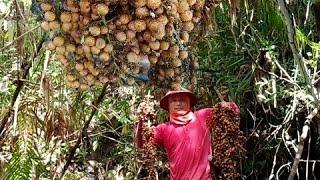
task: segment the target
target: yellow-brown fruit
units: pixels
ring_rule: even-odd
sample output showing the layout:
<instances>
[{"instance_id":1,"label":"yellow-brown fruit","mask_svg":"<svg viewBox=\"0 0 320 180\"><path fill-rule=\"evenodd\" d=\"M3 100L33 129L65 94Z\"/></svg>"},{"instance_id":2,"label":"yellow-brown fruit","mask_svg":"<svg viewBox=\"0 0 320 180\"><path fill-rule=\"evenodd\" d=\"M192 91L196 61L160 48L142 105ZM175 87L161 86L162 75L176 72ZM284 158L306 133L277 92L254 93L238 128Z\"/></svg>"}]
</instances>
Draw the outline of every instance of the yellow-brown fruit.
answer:
<instances>
[{"instance_id":1,"label":"yellow-brown fruit","mask_svg":"<svg viewBox=\"0 0 320 180\"><path fill-rule=\"evenodd\" d=\"M76 6L69 6L68 8L71 12L75 12L75 13L79 12L79 8Z\"/></svg>"},{"instance_id":2,"label":"yellow-brown fruit","mask_svg":"<svg viewBox=\"0 0 320 180\"><path fill-rule=\"evenodd\" d=\"M55 44L51 41L47 41L45 46L46 46L48 50L54 50L56 48Z\"/></svg>"},{"instance_id":3,"label":"yellow-brown fruit","mask_svg":"<svg viewBox=\"0 0 320 180\"><path fill-rule=\"evenodd\" d=\"M144 44L142 44L141 47L142 52L147 53L151 52L150 51L150 47L148 45Z\"/></svg>"},{"instance_id":4,"label":"yellow-brown fruit","mask_svg":"<svg viewBox=\"0 0 320 180\"><path fill-rule=\"evenodd\" d=\"M143 39L148 42L155 41L156 40L152 35L151 31L147 30L148 31L144 31L143 34Z\"/></svg>"},{"instance_id":5,"label":"yellow-brown fruit","mask_svg":"<svg viewBox=\"0 0 320 180\"><path fill-rule=\"evenodd\" d=\"M60 36L55 37L53 40L53 44L54 42L55 46L62 46L64 43L64 38Z\"/></svg>"},{"instance_id":6,"label":"yellow-brown fruit","mask_svg":"<svg viewBox=\"0 0 320 180\"><path fill-rule=\"evenodd\" d=\"M108 27L109 26L100 26L100 34L103 35L107 34L109 30Z\"/></svg>"},{"instance_id":7,"label":"yellow-brown fruit","mask_svg":"<svg viewBox=\"0 0 320 180\"><path fill-rule=\"evenodd\" d=\"M191 21L193 16L193 12L190 10L188 10L180 14L180 18L183 22L190 21Z\"/></svg>"},{"instance_id":8,"label":"yellow-brown fruit","mask_svg":"<svg viewBox=\"0 0 320 180\"><path fill-rule=\"evenodd\" d=\"M90 2L87 0L80 0L79 4L80 8L80 12L83 14L85 14L89 13L91 9L90 6Z\"/></svg>"},{"instance_id":9,"label":"yellow-brown fruit","mask_svg":"<svg viewBox=\"0 0 320 180\"><path fill-rule=\"evenodd\" d=\"M183 60L187 58L188 56L188 52L184 50L181 50L179 53L179 59Z\"/></svg>"},{"instance_id":10,"label":"yellow-brown fruit","mask_svg":"<svg viewBox=\"0 0 320 180\"><path fill-rule=\"evenodd\" d=\"M94 84L95 77L91 74L89 74L84 78L87 80L88 84Z\"/></svg>"},{"instance_id":11,"label":"yellow-brown fruit","mask_svg":"<svg viewBox=\"0 0 320 180\"><path fill-rule=\"evenodd\" d=\"M86 45L82 45L82 47L84 54L90 54L91 53L91 49L90 46Z\"/></svg>"},{"instance_id":12,"label":"yellow-brown fruit","mask_svg":"<svg viewBox=\"0 0 320 180\"><path fill-rule=\"evenodd\" d=\"M107 83L109 80L107 77L101 76L99 77L99 81L103 84Z\"/></svg>"},{"instance_id":13,"label":"yellow-brown fruit","mask_svg":"<svg viewBox=\"0 0 320 180\"><path fill-rule=\"evenodd\" d=\"M97 38L96 41L96 47L100 49L103 49L106 45L106 43L104 39L102 38Z\"/></svg>"},{"instance_id":14,"label":"yellow-brown fruit","mask_svg":"<svg viewBox=\"0 0 320 180\"><path fill-rule=\"evenodd\" d=\"M163 75L159 75L158 78L158 80L162 82L163 80L164 82L165 78Z\"/></svg>"},{"instance_id":15,"label":"yellow-brown fruit","mask_svg":"<svg viewBox=\"0 0 320 180\"><path fill-rule=\"evenodd\" d=\"M189 42L189 33L185 31L182 31L181 33L181 37L182 43L186 43Z\"/></svg>"},{"instance_id":16,"label":"yellow-brown fruit","mask_svg":"<svg viewBox=\"0 0 320 180\"><path fill-rule=\"evenodd\" d=\"M47 21L43 21L40 26L41 26L41 28L45 31L49 31L50 29L49 23Z\"/></svg>"},{"instance_id":17,"label":"yellow-brown fruit","mask_svg":"<svg viewBox=\"0 0 320 180\"><path fill-rule=\"evenodd\" d=\"M73 84L69 87L75 88L75 89L80 87L80 82L79 81L75 81L71 83Z\"/></svg>"},{"instance_id":18,"label":"yellow-brown fruit","mask_svg":"<svg viewBox=\"0 0 320 180\"><path fill-rule=\"evenodd\" d=\"M134 39L136 36L136 35L135 31L129 30L127 30L126 33L127 39L130 40Z\"/></svg>"},{"instance_id":19,"label":"yellow-brown fruit","mask_svg":"<svg viewBox=\"0 0 320 180\"><path fill-rule=\"evenodd\" d=\"M140 49L138 47L132 46L131 49L131 51L137 54L140 54Z\"/></svg>"},{"instance_id":20,"label":"yellow-brown fruit","mask_svg":"<svg viewBox=\"0 0 320 180\"><path fill-rule=\"evenodd\" d=\"M110 55L108 53L104 52L102 52L101 54L100 52L99 58L105 62L109 62L110 60Z\"/></svg>"},{"instance_id":21,"label":"yellow-brown fruit","mask_svg":"<svg viewBox=\"0 0 320 180\"><path fill-rule=\"evenodd\" d=\"M47 3L41 3L40 5L42 10L45 11L50 11L51 10L53 6L51 4Z\"/></svg>"},{"instance_id":22,"label":"yellow-brown fruit","mask_svg":"<svg viewBox=\"0 0 320 180\"><path fill-rule=\"evenodd\" d=\"M161 22L156 19L151 19L153 20L150 20L147 24L149 30L156 32L158 29L162 24Z\"/></svg>"},{"instance_id":23,"label":"yellow-brown fruit","mask_svg":"<svg viewBox=\"0 0 320 180\"><path fill-rule=\"evenodd\" d=\"M181 60L178 58L174 58L172 61L172 66L173 68L180 67L182 64Z\"/></svg>"},{"instance_id":24,"label":"yellow-brown fruit","mask_svg":"<svg viewBox=\"0 0 320 180\"><path fill-rule=\"evenodd\" d=\"M75 52L76 50L76 48L74 44L67 44L66 47L66 51L69 52Z\"/></svg>"},{"instance_id":25,"label":"yellow-brown fruit","mask_svg":"<svg viewBox=\"0 0 320 180\"><path fill-rule=\"evenodd\" d=\"M138 74L140 71L140 67L136 66L132 69L132 73L134 74Z\"/></svg>"},{"instance_id":26,"label":"yellow-brown fruit","mask_svg":"<svg viewBox=\"0 0 320 180\"><path fill-rule=\"evenodd\" d=\"M191 21L186 21L188 22L184 22L183 25L183 30L191 32L189 31L192 31L194 28L194 23Z\"/></svg>"},{"instance_id":27,"label":"yellow-brown fruit","mask_svg":"<svg viewBox=\"0 0 320 180\"><path fill-rule=\"evenodd\" d=\"M143 6L144 7L139 7L135 9L135 14L138 18L142 18L148 16L149 15L149 11L147 7Z\"/></svg>"},{"instance_id":28,"label":"yellow-brown fruit","mask_svg":"<svg viewBox=\"0 0 320 180\"><path fill-rule=\"evenodd\" d=\"M113 45L111 44L107 44L104 49L104 52L111 53L113 50Z\"/></svg>"},{"instance_id":29,"label":"yellow-brown fruit","mask_svg":"<svg viewBox=\"0 0 320 180\"><path fill-rule=\"evenodd\" d=\"M160 7L161 3L161 0L146 0L146 6L151 9L154 10Z\"/></svg>"},{"instance_id":30,"label":"yellow-brown fruit","mask_svg":"<svg viewBox=\"0 0 320 180\"><path fill-rule=\"evenodd\" d=\"M169 48L170 52L170 56L173 57L178 57L179 55L179 48L176 44L174 45L173 45Z\"/></svg>"},{"instance_id":31,"label":"yellow-brown fruit","mask_svg":"<svg viewBox=\"0 0 320 180\"><path fill-rule=\"evenodd\" d=\"M116 25L111 22L111 23L108 24L108 29L111 30L111 31L116 29Z\"/></svg>"},{"instance_id":32,"label":"yellow-brown fruit","mask_svg":"<svg viewBox=\"0 0 320 180\"><path fill-rule=\"evenodd\" d=\"M92 46L91 49L91 53L94 55L96 55L100 53L100 49L95 46Z\"/></svg>"},{"instance_id":33,"label":"yellow-brown fruit","mask_svg":"<svg viewBox=\"0 0 320 180\"><path fill-rule=\"evenodd\" d=\"M168 16L162 15L157 19L161 24L163 26L165 26L169 21L167 17Z\"/></svg>"},{"instance_id":34,"label":"yellow-brown fruit","mask_svg":"<svg viewBox=\"0 0 320 180\"><path fill-rule=\"evenodd\" d=\"M115 35L116 40L121 41L119 42L124 42L126 39L126 34L123 32L117 32Z\"/></svg>"},{"instance_id":35,"label":"yellow-brown fruit","mask_svg":"<svg viewBox=\"0 0 320 180\"><path fill-rule=\"evenodd\" d=\"M159 50L160 46L160 42L158 41L152 41L154 42L149 42L149 47L153 50Z\"/></svg>"},{"instance_id":36,"label":"yellow-brown fruit","mask_svg":"<svg viewBox=\"0 0 320 180\"><path fill-rule=\"evenodd\" d=\"M158 57L156 56L149 56L149 60L151 64L155 65L158 61Z\"/></svg>"},{"instance_id":37,"label":"yellow-brown fruit","mask_svg":"<svg viewBox=\"0 0 320 180\"><path fill-rule=\"evenodd\" d=\"M190 9L190 7L187 1L188 0L180 0L178 4L177 5L177 9L178 13L182 13Z\"/></svg>"},{"instance_id":38,"label":"yellow-brown fruit","mask_svg":"<svg viewBox=\"0 0 320 180\"><path fill-rule=\"evenodd\" d=\"M81 91L84 91L90 88L89 87L87 84L81 83L79 87L80 92Z\"/></svg>"},{"instance_id":39,"label":"yellow-brown fruit","mask_svg":"<svg viewBox=\"0 0 320 180\"><path fill-rule=\"evenodd\" d=\"M76 63L75 68L76 70L80 72L80 71L84 70L84 65L81 63Z\"/></svg>"},{"instance_id":40,"label":"yellow-brown fruit","mask_svg":"<svg viewBox=\"0 0 320 180\"><path fill-rule=\"evenodd\" d=\"M84 28L84 27L88 26L91 21L90 17L85 16L84 15L80 21L80 25L79 23L80 28Z\"/></svg>"},{"instance_id":41,"label":"yellow-brown fruit","mask_svg":"<svg viewBox=\"0 0 320 180\"><path fill-rule=\"evenodd\" d=\"M174 76L174 69L173 69L169 68L171 69L166 69L165 71L165 75L166 77L170 77L173 78Z\"/></svg>"},{"instance_id":42,"label":"yellow-brown fruit","mask_svg":"<svg viewBox=\"0 0 320 180\"><path fill-rule=\"evenodd\" d=\"M171 87L172 89L176 89L181 87L181 82L177 82L175 81L171 83Z\"/></svg>"},{"instance_id":43,"label":"yellow-brown fruit","mask_svg":"<svg viewBox=\"0 0 320 180\"><path fill-rule=\"evenodd\" d=\"M55 51L56 49L56 54L61 54L61 55L65 53L65 47L63 46L60 46L56 47Z\"/></svg>"},{"instance_id":44,"label":"yellow-brown fruit","mask_svg":"<svg viewBox=\"0 0 320 180\"><path fill-rule=\"evenodd\" d=\"M65 55L57 54L56 53L55 57L57 60L64 59L66 59L66 56Z\"/></svg>"},{"instance_id":45,"label":"yellow-brown fruit","mask_svg":"<svg viewBox=\"0 0 320 180\"><path fill-rule=\"evenodd\" d=\"M75 78L73 75L69 74L66 76L66 80L71 82L75 80L76 80L76 76Z\"/></svg>"},{"instance_id":46,"label":"yellow-brown fruit","mask_svg":"<svg viewBox=\"0 0 320 180\"><path fill-rule=\"evenodd\" d=\"M76 54L81 55L84 53L83 47L82 46L78 46L76 50Z\"/></svg>"},{"instance_id":47,"label":"yellow-brown fruit","mask_svg":"<svg viewBox=\"0 0 320 180\"><path fill-rule=\"evenodd\" d=\"M54 21L56 17L54 12L50 11L46 11L48 12L45 12L44 17L46 21Z\"/></svg>"},{"instance_id":48,"label":"yellow-brown fruit","mask_svg":"<svg viewBox=\"0 0 320 180\"><path fill-rule=\"evenodd\" d=\"M90 28L89 26L89 31L93 36L97 36L100 35L101 31L99 26L91 26Z\"/></svg>"},{"instance_id":49,"label":"yellow-brown fruit","mask_svg":"<svg viewBox=\"0 0 320 180\"><path fill-rule=\"evenodd\" d=\"M93 61L93 58L92 53L85 53L85 56L88 60ZM90 47L90 49L91 49L91 48Z\"/></svg>"},{"instance_id":50,"label":"yellow-brown fruit","mask_svg":"<svg viewBox=\"0 0 320 180\"><path fill-rule=\"evenodd\" d=\"M156 39L160 40L163 39L166 34L166 32L164 27L159 27L158 31L154 32L153 35Z\"/></svg>"},{"instance_id":51,"label":"yellow-brown fruit","mask_svg":"<svg viewBox=\"0 0 320 180\"><path fill-rule=\"evenodd\" d=\"M120 15L119 21L123 24L128 24L131 19L131 16L127 14L124 14Z\"/></svg>"},{"instance_id":52,"label":"yellow-brown fruit","mask_svg":"<svg viewBox=\"0 0 320 180\"><path fill-rule=\"evenodd\" d=\"M177 10L177 6L175 4L171 4L170 9L169 7L167 11L168 15L173 15L171 16L176 17L178 14Z\"/></svg>"},{"instance_id":53,"label":"yellow-brown fruit","mask_svg":"<svg viewBox=\"0 0 320 180\"><path fill-rule=\"evenodd\" d=\"M127 57L127 61L130 63L137 63L139 61L139 57L136 53L132 52L130 52L125 56Z\"/></svg>"},{"instance_id":54,"label":"yellow-brown fruit","mask_svg":"<svg viewBox=\"0 0 320 180\"><path fill-rule=\"evenodd\" d=\"M96 69L92 69L91 73L92 73L93 76L98 76L99 75L99 71Z\"/></svg>"},{"instance_id":55,"label":"yellow-brown fruit","mask_svg":"<svg viewBox=\"0 0 320 180\"><path fill-rule=\"evenodd\" d=\"M165 27L166 32L166 36L170 37L173 36L174 28L172 24L168 25Z\"/></svg>"},{"instance_id":56,"label":"yellow-brown fruit","mask_svg":"<svg viewBox=\"0 0 320 180\"><path fill-rule=\"evenodd\" d=\"M70 13L68 12L62 12L60 16L60 18L61 22L65 22L63 23L67 22L71 22L72 17Z\"/></svg>"},{"instance_id":57,"label":"yellow-brown fruit","mask_svg":"<svg viewBox=\"0 0 320 180\"><path fill-rule=\"evenodd\" d=\"M88 71L84 69L80 71L79 72L80 76L84 77L85 76L88 74Z\"/></svg>"},{"instance_id":58,"label":"yellow-brown fruit","mask_svg":"<svg viewBox=\"0 0 320 180\"><path fill-rule=\"evenodd\" d=\"M69 32L72 28L73 27L72 23L62 23L62 25L61 29L65 32Z\"/></svg>"},{"instance_id":59,"label":"yellow-brown fruit","mask_svg":"<svg viewBox=\"0 0 320 180\"><path fill-rule=\"evenodd\" d=\"M187 0L187 1L189 5L189 6L193 6L197 1L198 0Z\"/></svg>"},{"instance_id":60,"label":"yellow-brown fruit","mask_svg":"<svg viewBox=\"0 0 320 180\"><path fill-rule=\"evenodd\" d=\"M121 31L126 31L128 29L127 26L128 25L120 25L120 27L119 25L117 29Z\"/></svg>"},{"instance_id":61,"label":"yellow-brown fruit","mask_svg":"<svg viewBox=\"0 0 320 180\"><path fill-rule=\"evenodd\" d=\"M168 50L170 46L170 43L166 41L161 41L160 44L160 49L163 50Z\"/></svg>"},{"instance_id":62,"label":"yellow-brown fruit","mask_svg":"<svg viewBox=\"0 0 320 180\"><path fill-rule=\"evenodd\" d=\"M103 4L98 4L97 7L97 14L101 16L103 16L107 15L109 11L109 7L107 5Z\"/></svg>"},{"instance_id":63,"label":"yellow-brown fruit","mask_svg":"<svg viewBox=\"0 0 320 180\"><path fill-rule=\"evenodd\" d=\"M74 12L72 13L71 14L71 21L74 22L78 22L80 18L78 17L80 17L79 14L79 13Z\"/></svg>"},{"instance_id":64,"label":"yellow-brown fruit","mask_svg":"<svg viewBox=\"0 0 320 180\"><path fill-rule=\"evenodd\" d=\"M73 31L77 31L79 28L79 24L77 23L72 23L72 27L71 30ZM76 41L77 38L74 40L78 43L77 39ZM79 39L80 39L80 38L79 37Z\"/></svg>"},{"instance_id":65,"label":"yellow-brown fruit","mask_svg":"<svg viewBox=\"0 0 320 180\"><path fill-rule=\"evenodd\" d=\"M87 36L86 38L85 36L84 44L90 46L94 46L95 44L95 38L91 36Z\"/></svg>"},{"instance_id":66,"label":"yellow-brown fruit","mask_svg":"<svg viewBox=\"0 0 320 180\"><path fill-rule=\"evenodd\" d=\"M121 72L124 74L128 74L129 73L129 69L127 65L124 63L122 65L121 63L120 69L121 67Z\"/></svg>"},{"instance_id":67,"label":"yellow-brown fruit","mask_svg":"<svg viewBox=\"0 0 320 180\"><path fill-rule=\"evenodd\" d=\"M134 3L135 6L138 7L142 7L146 5L146 0L135 0Z\"/></svg>"},{"instance_id":68,"label":"yellow-brown fruit","mask_svg":"<svg viewBox=\"0 0 320 180\"><path fill-rule=\"evenodd\" d=\"M156 13L154 14L160 15L164 13L164 8L162 7L157 8L154 12Z\"/></svg>"},{"instance_id":69,"label":"yellow-brown fruit","mask_svg":"<svg viewBox=\"0 0 320 180\"><path fill-rule=\"evenodd\" d=\"M147 26L145 21L143 20L138 20L134 21L134 29L131 29L136 31L138 32L141 32L145 30Z\"/></svg>"}]
</instances>

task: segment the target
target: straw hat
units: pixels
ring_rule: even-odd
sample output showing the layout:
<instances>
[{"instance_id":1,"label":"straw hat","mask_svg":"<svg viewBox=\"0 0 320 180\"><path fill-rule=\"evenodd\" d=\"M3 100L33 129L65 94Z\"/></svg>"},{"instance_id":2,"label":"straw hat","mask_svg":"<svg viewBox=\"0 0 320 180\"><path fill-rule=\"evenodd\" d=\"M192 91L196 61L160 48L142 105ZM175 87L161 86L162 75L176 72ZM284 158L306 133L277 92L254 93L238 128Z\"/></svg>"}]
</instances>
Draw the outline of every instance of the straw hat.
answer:
<instances>
[{"instance_id":1,"label":"straw hat","mask_svg":"<svg viewBox=\"0 0 320 180\"><path fill-rule=\"evenodd\" d=\"M196 96L190 91L186 89L181 88L181 89L176 90L168 91L164 97L160 100L160 107L168 111L169 111L168 105L168 101L169 97L174 96L178 94L187 94L189 96L190 100L190 106L192 107L196 104L198 100Z\"/></svg>"}]
</instances>

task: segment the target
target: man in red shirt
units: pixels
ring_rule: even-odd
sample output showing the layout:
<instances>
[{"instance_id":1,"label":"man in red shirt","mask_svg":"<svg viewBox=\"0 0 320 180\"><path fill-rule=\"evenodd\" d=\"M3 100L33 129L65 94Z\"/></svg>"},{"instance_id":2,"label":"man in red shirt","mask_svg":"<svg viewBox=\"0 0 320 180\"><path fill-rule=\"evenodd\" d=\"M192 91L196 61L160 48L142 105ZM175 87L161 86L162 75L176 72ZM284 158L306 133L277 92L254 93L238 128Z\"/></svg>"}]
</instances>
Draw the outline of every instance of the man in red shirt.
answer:
<instances>
[{"instance_id":1,"label":"man in red shirt","mask_svg":"<svg viewBox=\"0 0 320 180\"><path fill-rule=\"evenodd\" d=\"M160 100L160 107L168 111L170 115L169 121L156 126L153 139L153 144L157 146L164 146L168 156L170 171L170 180L212 180L210 162L212 158L210 132L206 125L207 120L214 118L214 113L212 108L205 108L194 112L190 109L197 103L197 99L195 95L189 91L184 89L170 91ZM234 112L239 113L239 110L236 104L232 102L224 102L223 107L233 108ZM138 148L142 147L140 138L141 136L141 122L139 122L137 132Z\"/></svg>"}]
</instances>

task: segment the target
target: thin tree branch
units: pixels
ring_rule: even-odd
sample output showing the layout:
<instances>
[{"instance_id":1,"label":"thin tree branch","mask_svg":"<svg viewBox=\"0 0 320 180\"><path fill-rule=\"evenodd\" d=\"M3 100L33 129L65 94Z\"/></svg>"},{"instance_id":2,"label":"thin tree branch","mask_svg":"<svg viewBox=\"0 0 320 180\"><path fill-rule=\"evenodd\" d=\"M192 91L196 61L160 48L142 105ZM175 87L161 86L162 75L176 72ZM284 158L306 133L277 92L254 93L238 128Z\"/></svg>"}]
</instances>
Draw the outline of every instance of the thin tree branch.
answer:
<instances>
[{"instance_id":1,"label":"thin tree branch","mask_svg":"<svg viewBox=\"0 0 320 180\"><path fill-rule=\"evenodd\" d=\"M24 80L20 80L20 76L19 79L17 81L17 86L15 90L9 107L7 111L6 113L5 111L5 115L0 122L0 142L1 142L5 134L5 129L6 125L10 118L13 112L13 107L17 99L17 98L21 91L25 82ZM23 69L23 73L21 79L26 79L29 74L29 69L31 68L31 64L29 62L25 62L21 64L21 69ZM36 51L31 59L34 59L38 54L41 49L42 45L44 41L44 37L42 37L37 47L37 51Z\"/></svg>"},{"instance_id":2,"label":"thin tree branch","mask_svg":"<svg viewBox=\"0 0 320 180\"><path fill-rule=\"evenodd\" d=\"M76 152L76 149L80 147L81 140L86 136L87 130L88 127L90 123L93 118L93 117L97 111L97 108L93 108L91 114L89 118L85 123L80 133L79 133L77 141L75 145L70 149L66 164L64 166L60 176L60 178L61 180L67 170L70 164L71 164L71 160L72 160ZM105 84L99 96L96 101L93 102L93 107L98 107L103 100L106 93L107 84Z\"/></svg>"},{"instance_id":3,"label":"thin tree branch","mask_svg":"<svg viewBox=\"0 0 320 180\"><path fill-rule=\"evenodd\" d=\"M0 51L2 51L7 48L13 44L17 41L18 41L22 38L27 35L34 30L40 27L40 24L37 25L29 30L25 32L15 39L8 44L2 48L1 47ZM42 43L41 44L42 46Z\"/></svg>"},{"instance_id":4,"label":"thin tree branch","mask_svg":"<svg viewBox=\"0 0 320 180\"><path fill-rule=\"evenodd\" d=\"M297 172L298 166L299 163L301 158L304 147L305 138L306 139L310 128L310 124L312 120L318 113L318 108L315 108L306 118L306 120L303 127L301 136L300 137L300 141L298 146L298 150L295 157L294 162L291 169L288 179L288 180L292 180L294 179Z\"/></svg>"},{"instance_id":5,"label":"thin tree branch","mask_svg":"<svg viewBox=\"0 0 320 180\"><path fill-rule=\"evenodd\" d=\"M308 71L305 63L301 54L300 54L298 48L299 50L296 40L296 33L293 18L286 5L284 1L285 0L276 0L280 8L280 12L281 12L283 16L285 21L283 22L285 23L287 27L288 37L290 47L293 54L294 60L296 64L297 62L300 71L302 74L304 78L304 79L308 86L308 90L309 90L311 94L314 98L316 102L316 104L319 104L319 100L317 98L314 86L311 81L311 79L309 75L308 76Z\"/></svg>"}]
</instances>

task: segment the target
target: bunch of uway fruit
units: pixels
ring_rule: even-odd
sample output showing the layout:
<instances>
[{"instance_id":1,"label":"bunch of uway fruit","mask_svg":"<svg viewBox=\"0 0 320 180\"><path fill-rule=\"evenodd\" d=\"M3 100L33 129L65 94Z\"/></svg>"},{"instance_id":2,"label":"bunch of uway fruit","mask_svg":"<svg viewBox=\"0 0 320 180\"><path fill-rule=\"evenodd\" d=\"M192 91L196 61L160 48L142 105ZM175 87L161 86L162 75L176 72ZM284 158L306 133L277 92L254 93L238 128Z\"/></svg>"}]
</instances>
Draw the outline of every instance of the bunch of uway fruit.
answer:
<instances>
[{"instance_id":1,"label":"bunch of uway fruit","mask_svg":"<svg viewBox=\"0 0 320 180\"><path fill-rule=\"evenodd\" d=\"M173 88L180 86L183 81L195 81L195 78L189 78L199 66L194 55L194 50L192 47L198 37L198 29L201 25L202 19L201 13L204 7L205 0L100 0L37 0L42 10L42 18L41 27L51 35L49 40L44 43L44 47L55 52L56 59L60 61L67 71L66 80L67 84L71 87L85 90L93 85L117 82L120 78L125 80L129 84L133 84L137 79L163 85L167 85Z\"/></svg>"},{"instance_id":2,"label":"bunch of uway fruit","mask_svg":"<svg viewBox=\"0 0 320 180\"><path fill-rule=\"evenodd\" d=\"M241 157L245 151L244 146L246 139L243 133L239 128L240 120L239 113L235 112L234 108L231 106L223 106L224 101L220 103L218 103L213 107L214 115L211 120L207 121L208 128L211 129L213 158L213 162L215 173L216 178L220 178L229 180L238 179L240 175L237 170L239 163Z\"/></svg>"},{"instance_id":3,"label":"bunch of uway fruit","mask_svg":"<svg viewBox=\"0 0 320 180\"><path fill-rule=\"evenodd\" d=\"M154 132L154 128L153 124L155 123L156 119L156 113L154 109L155 104L156 104L152 96L148 94L139 105L137 111L137 118L139 123L141 123L141 133L142 131L141 138L141 148L138 153L139 153L140 160L143 164L144 167L147 171L148 175L148 179L152 180L156 180L157 178L157 172L156 165L157 157L156 146L153 145L152 140L153 142Z\"/></svg>"}]
</instances>

